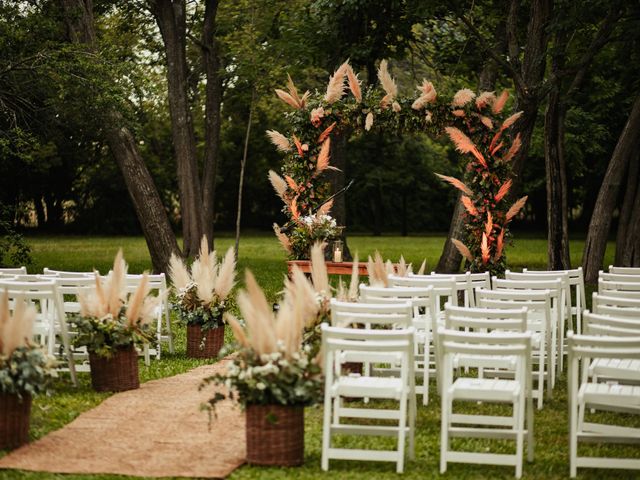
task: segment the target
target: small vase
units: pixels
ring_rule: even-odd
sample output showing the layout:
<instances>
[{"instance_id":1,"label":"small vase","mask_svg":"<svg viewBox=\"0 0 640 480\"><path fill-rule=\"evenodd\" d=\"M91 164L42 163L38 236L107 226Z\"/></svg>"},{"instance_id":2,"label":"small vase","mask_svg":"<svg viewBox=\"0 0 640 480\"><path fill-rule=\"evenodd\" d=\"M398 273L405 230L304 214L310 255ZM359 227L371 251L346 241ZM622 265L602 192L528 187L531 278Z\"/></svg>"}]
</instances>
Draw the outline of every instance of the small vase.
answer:
<instances>
[{"instance_id":1,"label":"small vase","mask_svg":"<svg viewBox=\"0 0 640 480\"><path fill-rule=\"evenodd\" d=\"M23 393L21 398L16 394L0 393L0 450L4 450L16 448L29 442L30 413L32 400L29 394Z\"/></svg>"},{"instance_id":2,"label":"small vase","mask_svg":"<svg viewBox=\"0 0 640 480\"><path fill-rule=\"evenodd\" d=\"M203 331L201 325L187 325L187 356L191 358L206 359L216 359L224 343L225 324L216 328L208 329Z\"/></svg>"},{"instance_id":3,"label":"small vase","mask_svg":"<svg viewBox=\"0 0 640 480\"><path fill-rule=\"evenodd\" d=\"M285 466L301 466L304 459L304 407L300 406L266 405L246 405L246 430L247 462L256 465Z\"/></svg>"},{"instance_id":4,"label":"small vase","mask_svg":"<svg viewBox=\"0 0 640 480\"><path fill-rule=\"evenodd\" d=\"M140 387L138 371L138 355L132 344L130 347L115 350L110 358L103 357L98 355L93 352L89 353L92 386L97 392L110 391L115 392L136 389Z\"/></svg>"}]
</instances>

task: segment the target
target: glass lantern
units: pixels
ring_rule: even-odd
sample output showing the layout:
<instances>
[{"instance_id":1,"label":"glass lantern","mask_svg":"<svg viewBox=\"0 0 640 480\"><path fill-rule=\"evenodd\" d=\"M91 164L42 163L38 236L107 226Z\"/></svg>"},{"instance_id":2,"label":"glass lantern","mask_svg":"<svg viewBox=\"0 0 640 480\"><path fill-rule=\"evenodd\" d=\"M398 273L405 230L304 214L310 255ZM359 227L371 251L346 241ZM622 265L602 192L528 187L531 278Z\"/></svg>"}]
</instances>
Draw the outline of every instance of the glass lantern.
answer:
<instances>
[{"instance_id":1,"label":"glass lantern","mask_svg":"<svg viewBox=\"0 0 640 480\"><path fill-rule=\"evenodd\" d=\"M338 263L342 262L343 260L343 241L341 240L337 240L333 242L333 262Z\"/></svg>"}]
</instances>

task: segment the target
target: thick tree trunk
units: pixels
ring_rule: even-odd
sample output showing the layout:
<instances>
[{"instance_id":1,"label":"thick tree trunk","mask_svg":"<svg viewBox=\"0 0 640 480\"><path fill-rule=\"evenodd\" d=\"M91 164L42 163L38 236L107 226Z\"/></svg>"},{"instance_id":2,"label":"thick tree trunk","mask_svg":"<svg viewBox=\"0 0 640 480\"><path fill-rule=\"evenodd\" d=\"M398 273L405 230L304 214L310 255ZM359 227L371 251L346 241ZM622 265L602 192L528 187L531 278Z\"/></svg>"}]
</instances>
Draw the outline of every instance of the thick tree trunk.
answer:
<instances>
[{"instance_id":1,"label":"thick tree trunk","mask_svg":"<svg viewBox=\"0 0 640 480\"><path fill-rule=\"evenodd\" d=\"M165 210L152 178L137 147L137 143L129 129L125 125L125 120L118 111L108 112L109 122L105 127L105 136L110 149L122 173L130 195L150 253L154 271L159 272L166 272L171 254L180 252ZM91 0L61 0L70 40L74 42L86 43L88 49L92 49L95 36L93 13Z\"/></svg>"},{"instance_id":2,"label":"thick tree trunk","mask_svg":"<svg viewBox=\"0 0 640 480\"><path fill-rule=\"evenodd\" d=\"M626 241L622 257L622 266L631 267L640 267L640 185L638 185L632 214L630 218Z\"/></svg>"},{"instance_id":3,"label":"thick tree trunk","mask_svg":"<svg viewBox=\"0 0 640 480\"><path fill-rule=\"evenodd\" d=\"M547 209L547 230L548 270L563 270L571 268L570 263L568 232L568 208L566 170L564 154L564 126L565 108L560 98L559 88L556 86L550 93L545 117L544 134L544 142L546 177Z\"/></svg>"},{"instance_id":4,"label":"thick tree trunk","mask_svg":"<svg viewBox=\"0 0 640 480\"><path fill-rule=\"evenodd\" d=\"M150 6L163 38L167 68L168 96L172 130L172 136L176 158L178 182L180 194L180 202L184 248L185 255L197 255L201 237L203 233L203 216L202 199L197 164L195 137L188 96L188 70L186 56L186 8L185 1L159 0L150 0Z\"/></svg>"},{"instance_id":5,"label":"thick tree trunk","mask_svg":"<svg viewBox=\"0 0 640 480\"><path fill-rule=\"evenodd\" d=\"M631 222L631 218L635 212L634 208L638 194L638 187L640 168L640 151L636 153L630 162L627 174L627 179L624 198L619 217L616 241L616 248L614 265L619 266L623 266L625 253L626 251L628 238L634 226Z\"/></svg>"},{"instance_id":6,"label":"thick tree trunk","mask_svg":"<svg viewBox=\"0 0 640 480\"><path fill-rule=\"evenodd\" d=\"M218 45L215 35L218 0L206 0L205 13L202 38L202 64L206 75L205 96L205 146L202 182L203 226L203 230L209 241L211 250L214 244L215 198L220 140L221 112L223 89L221 75L221 63Z\"/></svg>"},{"instance_id":7,"label":"thick tree trunk","mask_svg":"<svg viewBox=\"0 0 640 480\"><path fill-rule=\"evenodd\" d=\"M629 162L636 149L640 148L640 94L635 100L626 124L620 136L610 161L596 201L589 227L583 255L583 268L586 282L595 283L598 277L598 272L602 265L613 212L615 208L621 184Z\"/></svg>"}]
</instances>

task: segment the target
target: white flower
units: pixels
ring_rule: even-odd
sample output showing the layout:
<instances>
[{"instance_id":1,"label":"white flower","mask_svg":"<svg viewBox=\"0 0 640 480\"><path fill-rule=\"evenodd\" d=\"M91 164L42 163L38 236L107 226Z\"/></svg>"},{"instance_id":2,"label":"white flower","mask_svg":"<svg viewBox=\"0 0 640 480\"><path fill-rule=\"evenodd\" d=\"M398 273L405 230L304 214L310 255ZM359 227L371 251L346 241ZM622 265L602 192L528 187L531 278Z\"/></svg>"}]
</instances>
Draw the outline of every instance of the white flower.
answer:
<instances>
[{"instance_id":1,"label":"white flower","mask_svg":"<svg viewBox=\"0 0 640 480\"><path fill-rule=\"evenodd\" d=\"M263 382L259 382L256 384L256 388L259 390L263 390L267 387L266 386Z\"/></svg>"}]
</instances>

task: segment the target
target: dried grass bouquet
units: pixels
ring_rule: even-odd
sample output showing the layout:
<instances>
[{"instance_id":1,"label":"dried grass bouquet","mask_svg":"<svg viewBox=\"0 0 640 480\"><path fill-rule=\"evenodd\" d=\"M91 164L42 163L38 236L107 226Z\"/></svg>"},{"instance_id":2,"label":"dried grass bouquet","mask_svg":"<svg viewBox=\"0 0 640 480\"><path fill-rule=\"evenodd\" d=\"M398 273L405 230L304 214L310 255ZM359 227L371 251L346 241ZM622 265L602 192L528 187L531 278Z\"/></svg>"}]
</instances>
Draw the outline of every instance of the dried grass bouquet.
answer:
<instances>
[{"instance_id":1,"label":"dried grass bouquet","mask_svg":"<svg viewBox=\"0 0 640 480\"><path fill-rule=\"evenodd\" d=\"M155 318L155 311L160 299L149 295L150 290L147 274L143 275L141 282L134 293L128 296L126 288L127 265L120 250L115 258L112 270L104 280L96 273L94 289L90 293L85 292L79 295L80 314L71 320L77 333L73 341L75 346L86 346L89 352L108 358L118 349L125 349L132 345L141 345L154 339L155 333L152 323Z\"/></svg>"},{"instance_id":2,"label":"dried grass bouquet","mask_svg":"<svg viewBox=\"0 0 640 480\"><path fill-rule=\"evenodd\" d=\"M221 263L217 262L216 251L209 252L207 238L203 237L198 257L193 263L190 272L182 260L174 254L170 260L170 277L176 290L176 300L174 304L181 320L188 325L200 325L204 331L215 328L223 325L223 314L229 309L229 296L235 284L236 270L234 249L230 247Z\"/></svg>"},{"instance_id":3,"label":"dried grass bouquet","mask_svg":"<svg viewBox=\"0 0 640 480\"><path fill-rule=\"evenodd\" d=\"M27 307L25 302L21 300L16 300L13 315L10 311L8 294L5 292L0 299L0 392L4 394L14 394L20 397L45 392L50 381L57 376L55 369L56 362L52 357L44 353L40 347L31 342L33 325L37 313L33 307Z\"/></svg>"}]
</instances>

